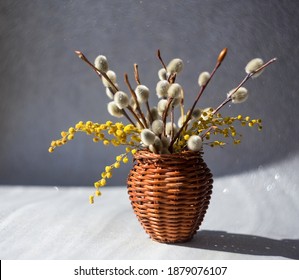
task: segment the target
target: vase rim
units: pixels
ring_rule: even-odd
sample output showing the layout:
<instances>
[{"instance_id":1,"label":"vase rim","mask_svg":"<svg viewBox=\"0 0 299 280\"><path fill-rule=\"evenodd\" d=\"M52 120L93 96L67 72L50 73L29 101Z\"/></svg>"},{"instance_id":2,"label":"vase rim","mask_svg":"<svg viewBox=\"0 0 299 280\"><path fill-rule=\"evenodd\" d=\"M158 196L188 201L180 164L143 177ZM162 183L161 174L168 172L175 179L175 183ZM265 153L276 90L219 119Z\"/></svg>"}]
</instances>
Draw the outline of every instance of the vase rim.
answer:
<instances>
[{"instance_id":1,"label":"vase rim","mask_svg":"<svg viewBox=\"0 0 299 280\"><path fill-rule=\"evenodd\" d=\"M202 150L196 152L187 150L178 153L168 154L157 154L150 151L146 149L142 149L144 150L139 150L134 154L134 158L136 159L140 158L157 159L161 159L165 160L170 159L168 160L175 158L189 158L195 157L197 158L202 156L203 152Z\"/></svg>"}]
</instances>

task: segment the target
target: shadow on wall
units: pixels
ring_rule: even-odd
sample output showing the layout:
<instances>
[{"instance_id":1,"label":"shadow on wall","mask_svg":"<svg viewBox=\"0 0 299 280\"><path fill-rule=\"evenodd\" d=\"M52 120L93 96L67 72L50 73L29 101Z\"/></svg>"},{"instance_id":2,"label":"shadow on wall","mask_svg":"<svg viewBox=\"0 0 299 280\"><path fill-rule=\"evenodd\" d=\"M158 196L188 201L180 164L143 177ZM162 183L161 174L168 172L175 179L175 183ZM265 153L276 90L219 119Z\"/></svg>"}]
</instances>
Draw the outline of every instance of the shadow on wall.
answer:
<instances>
[{"instance_id":1,"label":"shadow on wall","mask_svg":"<svg viewBox=\"0 0 299 280\"><path fill-rule=\"evenodd\" d=\"M290 259L299 259L299 239L285 239L279 240L252 235L230 233L223 231L216 231L202 230L204 231L199 231L192 241L190 243L182 244L177 245L181 246L218 251L233 253L250 255L269 256L279 256L284 257Z\"/></svg>"}]
</instances>

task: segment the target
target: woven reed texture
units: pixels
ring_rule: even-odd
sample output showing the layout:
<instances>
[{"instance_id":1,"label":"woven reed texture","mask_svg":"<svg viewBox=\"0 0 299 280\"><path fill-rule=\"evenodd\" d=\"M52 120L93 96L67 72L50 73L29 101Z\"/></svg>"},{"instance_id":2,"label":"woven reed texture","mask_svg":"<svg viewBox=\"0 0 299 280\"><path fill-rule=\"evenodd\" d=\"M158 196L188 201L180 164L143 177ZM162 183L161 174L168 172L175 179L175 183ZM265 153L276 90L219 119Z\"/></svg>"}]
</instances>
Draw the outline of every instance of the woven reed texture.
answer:
<instances>
[{"instance_id":1,"label":"woven reed texture","mask_svg":"<svg viewBox=\"0 0 299 280\"><path fill-rule=\"evenodd\" d=\"M191 239L198 229L202 222L209 205L212 192L212 185L213 181L211 172L202 158L202 153L188 151L177 154L154 154L147 151L139 151L134 155L135 163L129 174L127 182L128 192L134 212L143 227L153 240L164 243L174 243L185 242Z\"/></svg>"}]
</instances>

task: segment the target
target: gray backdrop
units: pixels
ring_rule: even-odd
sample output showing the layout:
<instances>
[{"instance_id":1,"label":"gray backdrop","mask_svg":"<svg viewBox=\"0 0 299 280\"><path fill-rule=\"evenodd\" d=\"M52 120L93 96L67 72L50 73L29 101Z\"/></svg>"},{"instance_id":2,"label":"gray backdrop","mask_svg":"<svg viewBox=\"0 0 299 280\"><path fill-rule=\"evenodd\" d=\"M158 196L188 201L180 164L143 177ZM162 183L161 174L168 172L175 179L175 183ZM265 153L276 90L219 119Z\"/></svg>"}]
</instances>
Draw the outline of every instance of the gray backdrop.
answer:
<instances>
[{"instance_id":1,"label":"gray backdrop","mask_svg":"<svg viewBox=\"0 0 299 280\"><path fill-rule=\"evenodd\" d=\"M61 131L73 125L79 120L104 122L110 117L106 111L107 99L96 75L74 55L74 50L81 50L92 60L100 53L108 57L112 69L117 72L119 83L123 87L123 73L127 71L132 78L132 64L139 63L142 82L154 90L160 65L155 56L156 51L159 47L166 62L175 57L181 57L185 63L184 71L178 80L185 88L187 105L191 103L198 90L197 81L198 74L205 70L210 71L220 50L226 46L229 50L228 56L202 99L200 107L214 106L221 102L227 91L234 87L244 76L244 67L251 58L261 57L265 60L278 56L278 62L270 66L261 77L247 84L251 96L246 103L225 108L222 113L242 114L263 119L264 129L261 133L251 129L244 131L243 143L239 146L230 145L223 149L205 148L205 158L215 176L219 176L244 171L266 165L298 152L298 76L299 34L298 1L267 0L241 1L222 0L188 1L129 0L89 1L70 0L66 1L23 1L1 0L0 7L1 64L0 87L1 98L0 105L0 184L83 185L91 185L100 175L105 165L112 163L119 150L93 143L89 137L83 135L50 155L47 151L50 141L59 137ZM130 164L117 171L110 183L116 185L124 185ZM157 102L154 95L150 103Z\"/></svg>"}]
</instances>

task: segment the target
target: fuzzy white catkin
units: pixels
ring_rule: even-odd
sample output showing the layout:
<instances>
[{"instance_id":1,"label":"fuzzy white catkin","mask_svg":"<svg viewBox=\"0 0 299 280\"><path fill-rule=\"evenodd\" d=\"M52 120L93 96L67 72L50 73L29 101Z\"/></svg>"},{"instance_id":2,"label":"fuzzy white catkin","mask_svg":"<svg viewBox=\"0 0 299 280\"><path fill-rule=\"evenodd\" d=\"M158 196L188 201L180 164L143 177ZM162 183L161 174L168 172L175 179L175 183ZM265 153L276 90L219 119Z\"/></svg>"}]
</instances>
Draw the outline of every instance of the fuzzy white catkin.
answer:
<instances>
[{"instance_id":1,"label":"fuzzy white catkin","mask_svg":"<svg viewBox=\"0 0 299 280\"><path fill-rule=\"evenodd\" d=\"M199 86L205 86L210 78L210 73L208 72L203 72L199 75L198 82Z\"/></svg>"},{"instance_id":2,"label":"fuzzy white catkin","mask_svg":"<svg viewBox=\"0 0 299 280\"><path fill-rule=\"evenodd\" d=\"M159 137L156 137L153 145L157 148L158 152L159 150L160 152L163 147L162 141L161 141Z\"/></svg>"},{"instance_id":3,"label":"fuzzy white catkin","mask_svg":"<svg viewBox=\"0 0 299 280\"><path fill-rule=\"evenodd\" d=\"M113 100L114 98L114 96L111 90L110 91L110 87L106 87L106 94L109 98Z\"/></svg>"},{"instance_id":4,"label":"fuzzy white catkin","mask_svg":"<svg viewBox=\"0 0 299 280\"><path fill-rule=\"evenodd\" d=\"M245 69L245 71L247 74L252 73L262 66L264 63L262 59L260 58L255 58L251 60L250 60L246 66ZM262 70L256 73L252 76L252 78L256 78L257 77L262 73L264 69L262 69Z\"/></svg>"},{"instance_id":5,"label":"fuzzy white catkin","mask_svg":"<svg viewBox=\"0 0 299 280\"><path fill-rule=\"evenodd\" d=\"M189 150L194 151L199 151L202 147L202 138L200 136L196 135L192 135L188 140L187 142L187 146Z\"/></svg>"},{"instance_id":6,"label":"fuzzy white catkin","mask_svg":"<svg viewBox=\"0 0 299 280\"><path fill-rule=\"evenodd\" d=\"M188 115L184 115L184 117L180 116L177 123L178 123L178 127L181 128L186 120L187 116ZM192 119L188 121L188 125L191 125L192 126L195 121L196 123L196 120L194 119Z\"/></svg>"},{"instance_id":7,"label":"fuzzy white catkin","mask_svg":"<svg viewBox=\"0 0 299 280\"><path fill-rule=\"evenodd\" d=\"M151 145L149 145L149 149L153 152L155 153L159 153L162 150L163 146L161 141L159 137L156 136L153 144Z\"/></svg>"},{"instance_id":8,"label":"fuzzy white catkin","mask_svg":"<svg viewBox=\"0 0 299 280\"><path fill-rule=\"evenodd\" d=\"M177 58L173 59L169 62L169 63L167 67L167 72L171 74L176 73L178 74L179 73L183 70L183 61L181 59Z\"/></svg>"},{"instance_id":9,"label":"fuzzy white catkin","mask_svg":"<svg viewBox=\"0 0 299 280\"><path fill-rule=\"evenodd\" d=\"M152 107L151 109L150 107L151 116L153 121L158 119L159 117L159 116L158 112L157 107ZM149 114L147 116L149 119Z\"/></svg>"},{"instance_id":10,"label":"fuzzy white catkin","mask_svg":"<svg viewBox=\"0 0 299 280\"><path fill-rule=\"evenodd\" d=\"M157 135L158 135L162 134L163 130L163 121L161 120L155 120L154 122L153 120L152 127L152 131Z\"/></svg>"},{"instance_id":11,"label":"fuzzy white catkin","mask_svg":"<svg viewBox=\"0 0 299 280\"><path fill-rule=\"evenodd\" d=\"M244 87L240 87L236 92L231 95L232 101L232 103L236 104L241 103L242 103L247 100L248 96L248 92L246 88ZM231 90L228 94L229 96L234 90L235 89Z\"/></svg>"},{"instance_id":12,"label":"fuzzy white catkin","mask_svg":"<svg viewBox=\"0 0 299 280\"><path fill-rule=\"evenodd\" d=\"M191 116L193 117L191 118L196 120L200 118L201 114L202 113L200 109L196 108L197 109L194 109Z\"/></svg>"},{"instance_id":13,"label":"fuzzy white catkin","mask_svg":"<svg viewBox=\"0 0 299 280\"><path fill-rule=\"evenodd\" d=\"M169 138L165 136L161 136L161 141L164 148L168 149L168 148L170 144L170 139Z\"/></svg>"},{"instance_id":14,"label":"fuzzy white catkin","mask_svg":"<svg viewBox=\"0 0 299 280\"><path fill-rule=\"evenodd\" d=\"M174 98L172 102L171 101L171 106L174 107L178 106L180 104L181 100L181 98Z\"/></svg>"},{"instance_id":15,"label":"fuzzy white catkin","mask_svg":"<svg viewBox=\"0 0 299 280\"><path fill-rule=\"evenodd\" d=\"M141 103L146 103L144 102L148 101L149 96L150 92L148 88L146 86L142 85L138 85L135 90L135 91L137 98L138 102Z\"/></svg>"},{"instance_id":16,"label":"fuzzy white catkin","mask_svg":"<svg viewBox=\"0 0 299 280\"><path fill-rule=\"evenodd\" d=\"M94 62L95 67L100 70L104 72L107 72L109 68L108 66L108 62L106 57L102 55L98 55L100 56L97 56Z\"/></svg>"},{"instance_id":17,"label":"fuzzy white catkin","mask_svg":"<svg viewBox=\"0 0 299 280\"><path fill-rule=\"evenodd\" d=\"M181 128L186 119L186 115L182 116L180 116L178 120L178 127Z\"/></svg>"},{"instance_id":18,"label":"fuzzy white catkin","mask_svg":"<svg viewBox=\"0 0 299 280\"><path fill-rule=\"evenodd\" d=\"M131 96L129 103L129 104L133 109L135 112L137 108L137 105L134 98L132 97Z\"/></svg>"},{"instance_id":19,"label":"fuzzy white catkin","mask_svg":"<svg viewBox=\"0 0 299 280\"><path fill-rule=\"evenodd\" d=\"M165 69L166 68L161 68L158 72L158 76L161 81L163 80L167 80L167 73Z\"/></svg>"},{"instance_id":20,"label":"fuzzy white catkin","mask_svg":"<svg viewBox=\"0 0 299 280\"><path fill-rule=\"evenodd\" d=\"M140 130L141 130L145 127L143 126L137 121L135 124L136 127ZM140 119L138 120L142 123L144 122Z\"/></svg>"},{"instance_id":21,"label":"fuzzy white catkin","mask_svg":"<svg viewBox=\"0 0 299 280\"><path fill-rule=\"evenodd\" d=\"M170 136L172 133L172 129L174 134L177 132L177 128L175 124L173 122L173 124L170 122L169 122L167 123L166 124L165 132L167 136Z\"/></svg>"},{"instance_id":22,"label":"fuzzy white catkin","mask_svg":"<svg viewBox=\"0 0 299 280\"><path fill-rule=\"evenodd\" d=\"M119 118L123 116L122 110L116 105L114 101L110 101L112 102L109 102L107 106L107 111L108 109L109 114L115 117Z\"/></svg>"},{"instance_id":23,"label":"fuzzy white catkin","mask_svg":"<svg viewBox=\"0 0 299 280\"><path fill-rule=\"evenodd\" d=\"M152 144L148 146L148 148L152 153L156 153L157 155L158 152L156 148L153 144Z\"/></svg>"},{"instance_id":24,"label":"fuzzy white catkin","mask_svg":"<svg viewBox=\"0 0 299 280\"><path fill-rule=\"evenodd\" d=\"M156 135L149 129L143 129L141 132L140 137L141 135L141 140L144 144L148 146L154 144L155 139Z\"/></svg>"},{"instance_id":25,"label":"fuzzy white catkin","mask_svg":"<svg viewBox=\"0 0 299 280\"><path fill-rule=\"evenodd\" d=\"M168 148L163 147L161 151L161 154L170 154L170 150L169 152Z\"/></svg>"},{"instance_id":26,"label":"fuzzy white catkin","mask_svg":"<svg viewBox=\"0 0 299 280\"><path fill-rule=\"evenodd\" d=\"M157 136L156 135L155 140L153 145L155 145L157 147L162 148L163 145L161 139Z\"/></svg>"},{"instance_id":27,"label":"fuzzy white catkin","mask_svg":"<svg viewBox=\"0 0 299 280\"><path fill-rule=\"evenodd\" d=\"M114 71L110 70L109 69L106 73L106 74L113 83L115 84L116 82L117 77ZM105 87L110 87L111 85L102 75L102 82Z\"/></svg>"},{"instance_id":28,"label":"fuzzy white catkin","mask_svg":"<svg viewBox=\"0 0 299 280\"><path fill-rule=\"evenodd\" d=\"M168 81L166 80L162 80L158 82L156 88L156 92L158 97L161 98L166 98L167 96L167 92L169 88L170 85Z\"/></svg>"},{"instance_id":29,"label":"fuzzy white catkin","mask_svg":"<svg viewBox=\"0 0 299 280\"><path fill-rule=\"evenodd\" d=\"M119 108L122 109L126 108L129 104L130 101L128 95L125 93L121 91L119 91L115 93L114 97L114 101Z\"/></svg>"},{"instance_id":30,"label":"fuzzy white catkin","mask_svg":"<svg viewBox=\"0 0 299 280\"><path fill-rule=\"evenodd\" d=\"M106 94L109 98L113 100L114 98L114 96L113 89L109 86L110 87L106 87ZM115 83L115 86L118 87L118 85L119 84Z\"/></svg>"},{"instance_id":31,"label":"fuzzy white catkin","mask_svg":"<svg viewBox=\"0 0 299 280\"><path fill-rule=\"evenodd\" d=\"M158 113L161 117L162 116L167 107L167 102L168 104L167 100L163 99L159 101L157 105Z\"/></svg>"},{"instance_id":32,"label":"fuzzy white catkin","mask_svg":"<svg viewBox=\"0 0 299 280\"><path fill-rule=\"evenodd\" d=\"M173 83L173 85L172 83L168 89L167 94L168 92L168 97L175 98L179 98L181 97L182 87L177 83Z\"/></svg>"}]
</instances>

